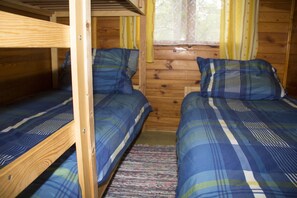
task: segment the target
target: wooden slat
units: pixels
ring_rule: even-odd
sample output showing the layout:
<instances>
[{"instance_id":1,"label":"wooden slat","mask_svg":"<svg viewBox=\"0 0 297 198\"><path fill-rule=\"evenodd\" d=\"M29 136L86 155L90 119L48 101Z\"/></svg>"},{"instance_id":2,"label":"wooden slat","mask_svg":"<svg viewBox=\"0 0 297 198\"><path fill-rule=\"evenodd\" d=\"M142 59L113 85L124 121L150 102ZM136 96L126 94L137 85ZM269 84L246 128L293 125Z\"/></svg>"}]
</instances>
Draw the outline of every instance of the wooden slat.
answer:
<instances>
[{"instance_id":1,"label":"wooden slat","mask_svg":"<svg viewBox=\"0 0 297 198\"><path fill-rule=\"evenodd\" d=\"M284 46L286 45L287 33L278 33L264 32L260 32L259 35L259 39L258 37L259 42L259 46L270 44L280 44Z\"/></svg>"},{"instance_id":2,"label":"wooden slat","mask_svg":"<svg viewBox=\"0 0 297 198\"><path fill-rule=\"evenodd\" d=\"M277 12L275 13L282 12L286 12L290 11L291 7L290 9L291 4L291 0L283 0L279 1L271 0L260 0L259 12Z\"/></svg>"},{"instance_id":3,"label":"wooden slat","mask_svg":"<svg viewBox=\"0 0 297 198\"><path fill-rule=\"evenodd\" d=\"M263 45L265 44L258 46L258 53L262 53L277 54L286 54L287 47L285 46L287 45L281 44L275 44Z\"/></svg>"},{"instance_id":4,"label":"wooden slat","mask_svg":"<svg viewBox=\"0 0 297 198\"><path fill-rule=\"evenodd\" d=\"M259 26L258 30L259 32L263 32L280 33L286 33L288 32L289 24L290 23L282 23L266 22L259 22Z\"/></svg>"},{"instance_id":5,"label":"wooden slat","mask_svg":"<svg viewBox=\"0 0 297 198\"><path fill-rule=\"evenodd\" d=\"M173 98L178 97L182 97L184 93L185 92L181 89L175 89L171 90L173 89L159 88L161 89L146 89L146 94L149 98L149 96L162 97L169 97ZM198 88L198 85L197 86Z\"/></svg>"},{"instance_id":6,"label":"wooden slat","mask_svg":"<svg viewBox=\"0 0 297 198\"><path fill-rule=\"evenodd\" d=\"M257 56L257 58L260 58L268 61L273 64L284 64L285 62L285 54L276 54L262 53L258 53Z\"/></svg>"},{"instance_id":7,"label":"wooden slat","mask_svg":"<svg viewBox=\"0 0 297 198\"><path fill-rule=\"evenodd\" d=\"M183 90L185 86L195 86L199 84L200 80L198 78L196 81L178 80L161 80L151 79L147 79L147 88L152 89L159 89L163 88L175 90L173 89L181 89Z\"/></svg>"},{"instance_id":8,"label":"wooden slat","mask_svg":"<svg viewBox=\"0 0 297 198\"><path fill-rule=\"evenodd\" d=\"M15 0L1 0L0 3L0 5L17 10L19 10L32 13L39 15L45 16L49 17L52 16L53 12L46 10L42 10L38 7L37 6L33 6L26 4L23 3Z\"/></svg>"},{"instance_id":9,"label":"wooden slat","mask_svg":"<svg viewBox=\"0 0 297 198\"><path fill-rule=\"evenodd\" d=\"M196 61L194 60L156 60L152 63L148 63L147 65L147 69L149 70L151 69L166 70L188 70L197 71L198 69L198 65Z\"/></svg>"},{"instance_id":10,"label":"wooden slat","mask_svg":"<svg viewBox=\"0 0 297 198\"><path fill-rule=\"evenodd\" d=\"M170 80L194 80L201 79L201 75L199 71L184 70L148 70L147 73L147 78L150 79Z\"/></svg>"},{"instance_id":11,"label":"wooden slat","mask_svg":"<svg viewBox=\"0 0 297 198\"><path fill-rule=\"evenodd\" d=\"M0 47L4 48L5 47L25 48L32 47L46 48L50 47L65 48L70 46L69 38L69 27L65 25L55 23L47 21L40 20L0 11Z\"/></svg>"},{"instance_id":12,"label":"wooden slat","mask_svg":"<svg viewBox=\"0 0 297 198\"><path fill-rule=\"evenodd\" d=\"M259 22L276 22L274 23L286 22L290 20L290 13L286 12L280 12L276 13L270 12L260 12L259 15Z\"/></svg>"},{"instance_id":13,"label":"wooden slat","mask_svg":"<svg viewBox=\"0 0 297 198\"><path fill-rule=\"evenodd\" d=\"M75 123L71 122L61 129L57 131L46 139L18 158L0 170L0 197L15 197L33 181L45 170L59 157L69 148L73 145L75 140L74 129L74 124Z\"/></svg>"},{"instance_id":14,"label":"wooden slat","mask_svg":"<svg viewBox=\"0 0 297 198\"><path fill-rule=\"evenodd\" d=\"M91 16L95 17L104 16L104 17L107 16L139 16L139 14L132 11L123 11L121 10L117 11L111 10L113 11L93 11L91 12ZM54 13L58 16L56 17L69 17L69 12L67 11L57 11Z\"/></svg>"}]
</instances>

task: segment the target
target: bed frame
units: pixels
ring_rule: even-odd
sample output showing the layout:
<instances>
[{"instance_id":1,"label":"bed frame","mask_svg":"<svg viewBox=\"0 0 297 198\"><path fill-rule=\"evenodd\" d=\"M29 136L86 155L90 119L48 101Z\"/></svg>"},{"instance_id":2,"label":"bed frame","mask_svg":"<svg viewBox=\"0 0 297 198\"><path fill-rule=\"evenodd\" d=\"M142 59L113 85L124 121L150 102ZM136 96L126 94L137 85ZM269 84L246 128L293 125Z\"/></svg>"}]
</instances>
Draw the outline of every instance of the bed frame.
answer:
<instances>
[{"instance_id":1,"label":"bed frame","mask_svg":"<svg viewBox=\"0 0 297 198\"><path fill-rule=\"evenodd\" d=\"M39 15L49 17L50 21L41 20L1 11L0 12L0 48L51 48L52 62L53 86L57 85L58 58L57 53L57 48L71 48L72 76L74 115L74 120L20 157L0 170L0 197L15 197L33 181L72 145L76 143L80 189L81 187L82 197L95 197L102 196L107 184L102 185L99 194L97 180L95 154L94 129L93 99L92 84L92 61L91 54L92 40L91 31L96 29L96 23L92 24L91 16L140 16L141 22L141 34L139 64L139 90L145 93L145 58L146 54L145 33L145 0L91 0L59 0L1 0L0 6L11 9L28 12ZM56 18L69 16L70 24L69 26L56 23Z\"/></svg>"}]
</instances>

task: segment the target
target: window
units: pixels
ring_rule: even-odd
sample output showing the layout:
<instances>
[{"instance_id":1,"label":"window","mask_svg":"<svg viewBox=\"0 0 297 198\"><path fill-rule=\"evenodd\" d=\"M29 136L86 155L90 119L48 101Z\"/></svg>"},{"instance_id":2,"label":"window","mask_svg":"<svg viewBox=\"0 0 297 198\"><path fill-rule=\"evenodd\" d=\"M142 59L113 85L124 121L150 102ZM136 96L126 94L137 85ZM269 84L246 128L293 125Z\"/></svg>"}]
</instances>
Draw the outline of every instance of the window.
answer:
<instances>
[{"instance_id":1,"label":"window","mask_svg":"<svg viewBox=\"0 0 297 198\"><path fill-rule=\"evenodd\" d=\"M195 44L219 44L220 28L220 24L221 2L220 0L156 0L155 17L154 40L155 44L173 45L180 44L186 44L190 45Z\"/></svg>"}]
</instances>

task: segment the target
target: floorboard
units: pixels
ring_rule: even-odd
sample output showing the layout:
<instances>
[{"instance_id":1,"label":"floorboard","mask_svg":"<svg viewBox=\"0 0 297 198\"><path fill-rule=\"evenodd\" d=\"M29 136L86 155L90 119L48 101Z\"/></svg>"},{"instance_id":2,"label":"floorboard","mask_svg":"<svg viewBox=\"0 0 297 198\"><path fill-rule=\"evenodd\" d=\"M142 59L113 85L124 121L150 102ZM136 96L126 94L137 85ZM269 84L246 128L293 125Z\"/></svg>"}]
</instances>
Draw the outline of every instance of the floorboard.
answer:
<instances>
[{"instance_id":1,"label":"floorboard","mask_svg":"<svg viewBox=\"0 0 297 198\"><path fill-rule=\"evenodd\" d=\"M175 145L176 143L176 134L171 132L164 132L146 131L142 131L138 138L136 142L136 144L140 144L157 145Z\"/></svg>"}]
</instances>

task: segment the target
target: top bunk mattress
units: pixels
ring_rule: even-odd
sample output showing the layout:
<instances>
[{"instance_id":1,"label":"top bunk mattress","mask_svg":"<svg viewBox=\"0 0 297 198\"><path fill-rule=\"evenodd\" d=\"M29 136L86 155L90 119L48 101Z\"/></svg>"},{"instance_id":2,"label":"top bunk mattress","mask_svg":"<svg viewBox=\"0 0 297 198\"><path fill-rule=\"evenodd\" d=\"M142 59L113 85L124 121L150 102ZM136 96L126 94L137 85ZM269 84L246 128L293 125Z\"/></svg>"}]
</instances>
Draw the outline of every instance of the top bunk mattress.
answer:
<instances>
[{"instance_id":1,"label":"top bunk mattress","mask_svg":"<svg viewBox=\"0 0 297 198\"><path fill-rule=\"evenodd\" d=\"M203 97L197 92L193 92L184 99L182 106L182 116L177 135L177 148L179 171L177 197L207 197L220 196L249 197L266 195L268 197L296 197L297 189L297 101L286 97L280 100L243 100Z\"/></svg>"}]
</instances>

